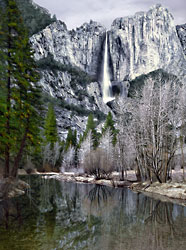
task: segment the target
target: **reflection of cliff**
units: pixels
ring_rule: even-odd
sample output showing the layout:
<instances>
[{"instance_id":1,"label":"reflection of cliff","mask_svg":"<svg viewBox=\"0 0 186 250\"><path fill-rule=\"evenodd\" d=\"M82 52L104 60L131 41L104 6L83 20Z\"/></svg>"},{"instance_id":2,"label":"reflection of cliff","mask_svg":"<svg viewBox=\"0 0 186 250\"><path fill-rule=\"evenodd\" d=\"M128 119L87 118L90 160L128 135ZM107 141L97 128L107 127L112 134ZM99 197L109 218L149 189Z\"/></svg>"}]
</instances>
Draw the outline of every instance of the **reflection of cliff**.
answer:
<instances>
[{"instance_id":1,"label":"reflection of cliff","mask_svg":"<svg viewBox=\"0 0 186 250\"><path fill-rule=\"evenodd\" d=\"M186 235L186 226L184 216L182 217L184 211L184 207L179 207L181 210L181 214L176 218L174 214L174 207L177 207L172 204L164 203L159 202L161 201L155 201L149 205L144 215L145 218L144 223L144 227L141 228L141 231L138 227L139 233L137 238L139 249L151 249L153 250L176 249L180 247L180 240L185 239ZM145 234L145 240L141 242L141 236ZM167 241L169 242L169 246L167 246ZM181 247L180 249L185 249Z\"/></svg>"},{"instance_id":2,"label":"reflection of cliff","mask_svg":"<svg viewBox=\"0 0 186 250\"><path fill-rule=\"evenodd\" d=\"M95 186L89 193L88 198L85 198L83 204L83 209L90 216L93 214L101 219L102 222L100 230L100 237L98 238L97 247L92 249L122 249L129 250L134 249L147 250L162 250L166 249L175 250L186 237L186 219L184 213L184 207L177 206L172 204L164 203L150 199L142 195L132 193L130 190L124 189L117 189L115 190L105 187ZM184 249L184 246L179 249Z\"/></svg>"}]
</instances>

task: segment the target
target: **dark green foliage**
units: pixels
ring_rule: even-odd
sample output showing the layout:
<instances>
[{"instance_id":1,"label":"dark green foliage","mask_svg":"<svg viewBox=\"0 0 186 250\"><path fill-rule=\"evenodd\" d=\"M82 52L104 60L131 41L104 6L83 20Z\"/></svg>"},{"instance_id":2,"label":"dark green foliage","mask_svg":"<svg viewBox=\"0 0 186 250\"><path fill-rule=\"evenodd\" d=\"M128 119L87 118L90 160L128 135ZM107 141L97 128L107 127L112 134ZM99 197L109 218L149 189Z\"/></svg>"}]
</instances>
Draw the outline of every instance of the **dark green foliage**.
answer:
<instances>
[{"instance_id":1,"label":"dark green foliage","mask_svg":"<svg viewBox=\"0 0 186 250\"><path fill-rule=\"evenodd\" d=\"M72 82L71 84L73 85L76 81L79 85L84 86L95 80L93 76L91 76L77 67L74 67L69 64L63 64L58 61L56 61L51 53L48 53L47 57L41 59L36 62L39 69L44 70L50 70L57 74L57 71L67 72L71 75L73 84Z\"/></svg>"},{"instance_id":2,"label":"dark green foliage","mask_svg":"<svg viewBox=\"0 0 186 250\"><path fill-rule=\"evenodd\" d=\"M71 128L68 130L68 133L65 144L65 151L67 151L70 146L74 147L75 149L77 145L77 132L76 130L72 131Z\"/></svg>"},{"instance_id":3,"label":"dark green foliage","mask_svg":"<svg viewBox=\"0 0 186 250\"><path fill-rule=\"evenodd\" d=\"M72 111L72 115L87 116L91 113L99 120L97 121L104 121L106 119L106 115L102 112L98 110L93 111L86 109L82 106L74 105L75 104L70 104L64 100L63 99L55 98L44 92L42 94L42 102L45 103L52 103L55 107L55 105L61 107L70 111Z\"/></svg>"},{"instance_id":4,"label":"dark green foliage","mask_svg":"<svg viewBox=\"0 0 186 250\"><path fill-rule=\"evenodd\" d=\"M63 100L62 99L60 103L58 102L60 106L67 109L68 110L73 111L74 114L82 116L87 116L91 114L92 114L100 121L104 120L106 116L104 113L98 110L94 111L89 110L84 108L85 107L74 105L75 104L70 104Z\"/></svg>"},{"instance_id":5,"label":"dark green foliage","mask_svg":"<svg viewBox=\"0 0 186 250\"><path fill-rule=\"evenodd\" d=\"M16 2L21 13L21 15L23 19L23 21L29 32L29 36L31 36L36 33L44 29L45 27L54 22L57 20L55 16L51 17L50 13L45 9L34 3L33 2L32 0L16 0Z\"/></svg>"},{"instance_id":6,"label":"dark green foliage","mask_svg":"<svg viewBox=\"0 0 186 250\"><path fill-rule=\"evenodd\" d=\"M94 100L88 94L86 90L86 86L90 83L96 80L95 79L93 76L91 76L77 67L73 67L70 65L63 64L55 60L52 54L48 53L48 56L45 58L38 60L37 63L38 68L42 70L47 70L52 71L56 76L58 71L67 72L71 75L71 80L70 84L75 93L79 100L81 100L86 96L88 97L90 102L93 102ZM82 86L84 88L80 90L79 90L78 85Z\"/></svg>"},{"instance_id":7,"label":"dark green foliage","mask_svg":"<svg viewBox=\"0 0 186 250\"><path fill-rule=\"evenodd\" d=\"M53 148L55 142L57 142L58 138L57 127L56 118L53 105L50 102L48 106L48 111L46 117L44 128L44 132L45 138L46 143L50 143L52 148Z\"/></svg>"},{"instance_id":8,"label":"dark green foliage","mask_svg":"<svg viewBox=\"0 0 186 250\"><path fill-rule=\"evenodd\" d=\"M33 58L33 52L30 46L28 36L22 20L20 12L14 0L5 0L0 2L4 4L4 8L1 14L0 29L1 36L0 37L0 83L2 95L1 94L0 115L0 154L4 156L6 165L4 176L7 177L10 173L9 164L11 159L14 158L11 175L15 177L16 176L18 167L25 149L27 149L33 145L37 145L40 140L39 134L40 116L39 110L41 106L40 99L40 90L37 84L39 79L39 75L36 70L35 62Z\"/></svg>"},{"instance_id":9,"label":"dark green foliage","mask_svg":"<svg viewBox=\"0 0 186 250\"><path fill-rule=\"evenodd\" d=\"M89 114L87 122L86 129L83 136L83 141L86 138L89 132L90 131L91 131L93 144L94 149L98 146L99 142L99 138L100 136L97 131L96 128L96 124L94 120L93 114L91 114L93 113Z\"/></svg>"},{"instance_id":10,"label":"dark green foliage","mask_svg":"<svg viewBox=\"0 0 186 250\"><path fill-rule=\"evenodd\" d=\"M159 69L154 71L153 71L147 74L144 74L140 76L135 78L134 80L130 81L130 86L128 92L128 97L134 98L132 97L136 96L136 93L142 90L144 86L146 81L148 81L149 78L151 78L155 80L157 80L158 83L160 79L162 83L163 84L168 81L171 80L171 82L178 81L178 78L174 75L166 72L161 69Z\"/></svg>"},{"instance_id":11,"label":"dark green foliage","mask_svg":"<svg viewBox=\"0 0 186 250\"><path fill-rule=\"evenodd\" d=\"M94 102L94 101L93 97L89 96L86 90L86 86L91 82L95 80L94 78L78 68L73 67L70 65L66 65L62 64L54 59L53 55L49 53L47 57L39 60L36 62L39 69L42 70L47 70L52 71L56 76L58 71L67 72L71 75L71 86L73 89L76 95L80 101L83 100L84 96L88 96L90 103ZM98 110L92 112L92 111L86 109L82 106L78 106L73 104L69 104L69 103L62 99L55 99L46 94L43 94L44 102L51 102L54 104L64 108L68 110L73 111L73 113L81 116L87 116L91 113L93 113L96 118L100 121L104 120L106 116L105 115L104 113ZM76 86L80 85L84 88L80 90Z\"/></svg>"},{"instance_id":12,"label":"dark green foliage","mask_svg":"<svg viewBox=\"0 0 186 250\"><path fill-rule=\"evenodd\" d=\"M67 71L68 67L68 65L61 64L60 62L56 61L51 53L48 53L47 57L41 59L36 62L37 63L37 67L42 70L49 70L53 71L53 73L57 74L57 71L61 71L63 72Z\"/></svg>"},{"instance_id":13,"label":"dark green foliage","mask_svg":"<svg viewBox=\"0 0 186 250\"><path fill-rule=\"evenodd\" d=\"M109 112L106 118L106 120L104 126L102 130L102 134L104 134L108 129L111 131L113 138L113 142L112 140L113 145L115 145L117 140L117 136L118 130L115 128L114 123L111 112Z\"/></svg>"},{"instance_id":14,"label":"dark green foliage","mask_svg":"<svg viewBox=\"0 0 186 250\"><path fill-rule=\"evenodd\" d=\"M102 130L103 134L108 128L112 130L115 130L114 123L111 112L109 112L106 118L106 120L103 128Z\"/></svg>"}]
</instances>

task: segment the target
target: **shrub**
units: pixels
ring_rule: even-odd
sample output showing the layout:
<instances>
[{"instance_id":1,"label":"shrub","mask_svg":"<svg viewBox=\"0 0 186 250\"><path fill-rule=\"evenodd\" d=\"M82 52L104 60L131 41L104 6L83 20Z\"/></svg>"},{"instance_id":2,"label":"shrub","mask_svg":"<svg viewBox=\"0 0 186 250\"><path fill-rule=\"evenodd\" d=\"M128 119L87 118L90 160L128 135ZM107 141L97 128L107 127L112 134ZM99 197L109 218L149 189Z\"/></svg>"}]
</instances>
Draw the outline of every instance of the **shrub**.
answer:
<instances>
[{"instance_id":1,"label":"shrub","mask_svg":"<svg viewBox=\"0 0 186 250\"><path fill-rule=\"evenodd\" d=\"M102 149L101 148L97 148L96 150L91 151L85 155L83 165L85 173L92 175L94 175L96 179L110 179L110 176L114 169L114 165L108 154Z\"/></svg>"}]
</instances>

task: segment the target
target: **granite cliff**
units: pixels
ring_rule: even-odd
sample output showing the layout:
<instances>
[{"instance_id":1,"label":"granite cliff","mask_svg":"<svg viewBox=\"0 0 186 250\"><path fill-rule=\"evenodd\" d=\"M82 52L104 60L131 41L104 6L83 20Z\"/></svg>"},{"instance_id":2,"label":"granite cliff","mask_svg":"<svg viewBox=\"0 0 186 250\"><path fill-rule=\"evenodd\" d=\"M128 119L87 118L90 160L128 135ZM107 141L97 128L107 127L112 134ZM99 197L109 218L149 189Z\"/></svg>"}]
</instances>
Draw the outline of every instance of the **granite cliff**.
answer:
<instances>
[{"instance_id":1,"label":"granite cliff","mask_svg":"<svg viewBox=\"0 0 186 250\"><path fill-rule=\"evenodd\" d=\"M98 58L100 58L100 52L102 49L102 45L106 29L97 22L90 21L90 23L86 23L81 26L75 30L68 31L66 26L62 21L58 21L48 26L42 31L35 35L30 38L31 42L35 51L35 56L36 60L40 59L47 56L50 52L54 57L54 59L64 64L70 64L79 68L91 74L97 74L98 66Z\"/></svg>"},{"instance_id":2,"label":"granite cliff","mask_svg":"<svg viewBox=\"0 0 186 250\"><path fill-rule=\"evenodd\" d=\"M74 30L69 31L63 22L59 21L49 24L45 29L31 37L30 40L35 51L35 57L36 61L42 60L52 55L53 60L63 66L54 72L49 66L41 69L41 84L44 90L53 97L63 102L62 108L57 109L59 123L61 128L73 127L79 129L79 133L84 129L87 116L87 112L81 113L81 109L91 112L101 112L106 114L111 109L102 102L102 85L101 87L103 53L106 34L106 30L103 26L96 22L91 21ZM130 81L143 74L147 74L160 68L167 72L175 75L185 82L186 76L185 42L186 32L185 25L175 27L173 15L165 8L158 4L154 6L147 12L141 12L137 13L133 16L115 19L109 31L107 31L108 37L108 52L110 73L114 88L118 86L123 95L126 96ZM92 77L92 81L82 78L78 81L73 80L77 78L75 72L83 72ZM73 107L69 109L69 105Z\"/></svg>"},{"instance_id":3,"label":"granite cliff","mask_svg":"<svg viewBox=\"0 0 186 250\"><path fill-rule=\"evenodd\" d=\"M181 44L183 48L184 53L186 56L186 24L182 24L184 25L180 25L176 26L177 31L179 39L180 39Z\"/></svg>"},{"instance_id":4,"label":"granite cliff","mask_svg":"<svg viewBox=\"0 0 186 250\"><path fill-rule=\"evenodd\" d=\"M113 78L118 81L128 79L132 80L136 77L150 72L160 68L181 78L185 76L186 72L185 67L185 62L183 50L178 37L172 14L165 8L160 5L156 5L147 12L141 12L137 13L133 16L115 19L109 32L110 48L110 53L113 70Z\"/></svg>"}]
</instances>

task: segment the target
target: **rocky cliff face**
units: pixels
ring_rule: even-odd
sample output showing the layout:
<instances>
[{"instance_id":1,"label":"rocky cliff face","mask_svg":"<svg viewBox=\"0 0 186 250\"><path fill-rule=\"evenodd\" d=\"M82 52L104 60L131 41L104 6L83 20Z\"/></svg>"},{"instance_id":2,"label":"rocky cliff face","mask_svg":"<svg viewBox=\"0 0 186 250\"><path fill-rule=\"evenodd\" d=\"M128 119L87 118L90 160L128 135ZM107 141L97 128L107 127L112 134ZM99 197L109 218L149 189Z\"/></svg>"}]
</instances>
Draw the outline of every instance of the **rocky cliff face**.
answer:
<instances>
[{"instance_id":1,"label":"rocky cliff face","mask_svg":"<svg viewBox=\"0 0 186 250\"><path fill-rule=\"evenodd\" d=\"M184 25L180 25L176 26L177 31L179 39L180 39L181 44L183 48L184 53L186 56L186 24L182 24Z\"/></svg>"},{"instance_id":2,"label":"rocky cliff face","mask_svg":"<svg viewBox=\"0 0 186 250\"><path fill-rule=\"evenodd\" d=\"M185 43L186 29L185 25L177 27L178 35L175 27L173 17L169 11L160 5L156 5L147 12L141 12L137 13L133 16L115 19L109 32L109 49L111 61L111 65L112 77L114 81L122 81L126 79L133 79L141 74L145 74L157 69L161 68L167 71L175 74L181 77L185 75L185 62L183 50L185 51L186 41ZM90 23L86 23L76 30L68 31L65 24L58 20L31 38L31 42L36 52L35 55L36 60L46 57L50 53L53 55L55 60L59 61L63 64L70 64L79 68L91 74L96 75L101 67L103 45L105 37L105 28L96 22L90 21Z\"/></svg>"},{"instance_id":3,"label":"rocky cliff face","mask_svg":"<svg viewBox=\"0 0 186 250\"><path fill-rule=\"evenodd\" d=\"M57 118L58 130L60 137L64 139L66 137L69 128L77 130L78 135L85 131L87 120L89 113L93 113L95 117L101 120L105 119L105 114L111 111L109 107L104 103L103 103L101 91L99 84L96 82L92 82L87 84L86 88L77 83L74 88L72 85L72 77L70 73L66 71L58 71L54 73L52 70L42 70L40 83L44 91L44 92L48 93L56 104L55 107L56 116Z\"/></svg>"},{"instance_id":4,"label":"rocky cliff face","mask_svg":"<svg viewBox=\"0 0 186 250\"><path fill-rule=\"evenodd\" d=\"M128 80L132 80L138 76L151 72L160 68L177 76L182 79L186 79L186 64L184 52L186 53L186 44L185 40L186 34L186 26L184 25L175 28L173 17L168 10L160 5L156 5L147 12L140 12L131 17L118 18L114 21L108 34L108 42L110 63L110 67L113 83L113 87L125 97L128 91ZM102 68L103 51L106 31L104 27L95 22L86 23L76 30L68 31L66 25L59 20L47 27L36 35L32 36L30 40L35 51L35 59L39 60L52 54L55 61L59 62L63 65L70 65L70 67L75 67L91 75L98 76ZM106 114L111 109L102 102L101 83L95 82L82 85L78 83L75 84L75 92L72 82L72 74L67 70L59 70L55 74L51 69L42 70L42 78L40 82L44 90L52 96L63 102L63 105L57 107L56 110L61 133L67 133L65 132L69 127L76 128L80 133L85 127L86 121L88 112L96 112L101 111ZM79 115L81 109L85 110Z\"/></svg>"},{"instance_id":5,"label":"rocky cliff face","mask_svg":"<svg viewBox=\"0 0 186 250\"><path fill-rule=\"evenodd\" d=\"M146 74L156 69L161 68L167 71L182 77L185 75L185 61L182 47L178 38L172 15L170 14L168 10L160 5L156 5L147 12L141 12L137 13L133 16L122 18L117 18L113 23L109 33L110 49L110 53L113 69L113 76L115 80L122 81L125 79L133 79L142 74Z\"/></svg>"},{"instance_id":6,"label":"rocky cliff face","mask_svg":"<svg viewBox=\"0 0 186 250\"><path fill-rule=\"evenodd\" d=\"M57 21L44 29L44 30L33 36L32 36L30 40L36 53L35 54L36 61L40 59L47 56L49 52L53 55L55 60L59 61L63 64L70 64L79 68L91 74L97 74L98 60L99 62L101 48L105 32L105 28L96 22L90 21L90 24L86 23L76 30L68 31L65 24L60 21Z\"/></svg>"},{"instance_id":7,"label":"rocky cliff face","mask_svg":"<svg viewBox=\"0 0 186 250\"><path fill-rule=\"evenodd\" d=\"M61 65L70 65L70 67L82 70L92 75L97 75L99 66L101 63L101 53L106 30L99 24L95 22L86 23L76 30L68 31L66 26L62 21L57 21L47 27L36 35L32 36L30 40L35 51L35 59L38 60L45 58L49 55L53 55L54 60L61 63ZM41 71L42 77L40 81L44 91L51 95L54 98L58 99L59 105L56 106L56 111L59 129L61 137L65 137L68 129L69 128L77 129L79 135L85 129L88 113L92 112L99 115L101 119L101 111L106 114L111 110L103 103L101 89L97 82L82 85L76 82L74 87L72 80L72 74L67 71L69 70L58 70L54 73L52 70L46 69Z\"/></svg>"}]
</instances>

